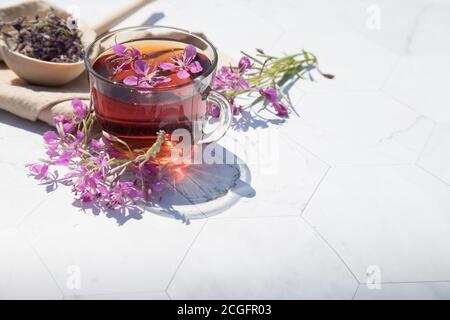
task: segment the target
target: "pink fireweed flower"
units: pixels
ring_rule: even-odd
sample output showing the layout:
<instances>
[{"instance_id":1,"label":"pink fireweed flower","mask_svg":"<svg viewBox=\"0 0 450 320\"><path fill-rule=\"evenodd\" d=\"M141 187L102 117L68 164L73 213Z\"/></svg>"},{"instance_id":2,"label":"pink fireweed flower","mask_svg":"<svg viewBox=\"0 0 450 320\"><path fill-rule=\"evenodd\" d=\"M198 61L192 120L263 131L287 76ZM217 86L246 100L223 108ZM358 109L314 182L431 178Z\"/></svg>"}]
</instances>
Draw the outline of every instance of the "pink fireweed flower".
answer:
<instances>
[{"instance_id":1,"label":"pink fireweed flower","mask_svg":"<svg viewBox=\"0 0 450 320\"><path fill-rule=\"evenodd\" d=\"M171 81L171 79L167 77L158 75L159 70L155 67L151 68L151 65L147 63L143 60L137 60L134 64L134 70L137 76L130 76L126 77L123 81L124 84L132 86L137 86L143 88L152 88L161 83L166 83Z\"/></svg>"},{"instance_id":2,"label":"pink fireweed flower","mask_svg":"<svg viewBox=\"0 0 450 320\"><path fill-rule=\"evenodd\" d=\"M143 166L141 166L141 173L146 174L153 176L156 176L159 172L158 166L156 164L150 163L147 162L146 164L145 162Z\"/></svg>"},{"instance_id":3,"label":"pink fireweed flower","mask_svg":"<svg viewBox=\"0 0 450 320\"><path fill-rule=\"evenodd\" d=\"M65 133L69 133L73 131L75 127L75 124L72 122L73 121L64 115L58 115L53 118L54 125L56 126L61 125Z\"/></svg>"},{"instance_id":4,"label":"pink fireweed flower","mask_svg":"<svg viewBox=\"0 0 450 320\"><path fill-rule=\"evenodd\" d=\"M274 103L278 101L278 94L275 88L270 87L263 90L262 89L259 91L262 97L263 96L268 102L273 103Z\"/></svg>"},{"instance_id":5,"label":"pink fireweed flower","mask_svg":"<svg viewBox=\"0 0 450 320\"><path fill-rule=\"evenodd\" d=\"M53 145L48 145L47 148L46 153L49 157L51 159L55 158L58 154L58 144L51 144Z\"/></svg>"},{"instance_id":6,"label":"pink fireweed flower","mask_svg":"<svg viewBox=\"0 0 450 320\"><path fill-rule=\"evenodd\" d=\"M220 107L216 105L212 104L210 104L209 106L208 104L208 108L209 114L210 114L212 118L219 118L221 113L220 111Z\"/></svg>"},{"instance_id":7,"label":"pink fireweed flower","mask_svg":"<svg viewBox=\"0 0 450 320\"><path fill-rule=\"evenodd\" d=\"M253 65L251 61L247 56L243 56L240 60L238 64L238 68L240 73L243 74L245 71L250 70L253 68Z\"/></svg>"},{"instance_id":8,"label":"pink fireweed flower","mask_svg":"<svg viewBox=\"0 0 450 320\"><path fill-rule=\"evenodd\" d=\"M97 139L92 138L89 145L94 151L98 152L102 151L105 145L103 142L104 141L95 140Z\"/></svg>"},{"instance_id":9,"label":"pink fireweed flower","mask_svg":"<svg viewBox=\"0 0 450 320\"><path fill-rule=\"evenodd\" d=\"M120 150L116 149L108 139L103 136L100 143L102 144L102 151L106 152L110 157L115 158L119 158L117 159L123 158L124 154Z\"/></svg>"},{"instance_id":10,"label":"pink fireweed flower","mask_svg":"<svg viewBox=\"0 0 450 320\"><path fill-rule=\"evenodd\" d=\"M107 60L117 65L114 70L114 73L121 71L131 70L133 62L140 58L142 56L141 52L137 49L132 47L128 47L122 44L117 44L112 47L114 54L107 58Z\"/></svg>"},{"instance_id":11,"label":"pink fireweed flower","mask_svg":"<svg viewBox=\"0 0 450 320\"><path fill-rule=\"evenodd\" d=\"M152 191L157 192L161 192L164 188L165 185L164 182L160 181L158 181L154 183L152 187Z\"/></svg>"},{"instance_id":12,"label":"pink fireweed flower","mask_svg":"<svg viewBox=\"0 0 450 320\"><path fill-rule=\"evenodd\" d=\"M93 201L102 195L102 193L105 181L105 177L102 173L97 170L89 170L85 165L80 165L75 172L77 173L72 177L79 177L76 181L73 186L73 191L79 200L83 202L89 202Z\"/></svg>"},{"instance_id":13,"label":"pink fireweed flower","mask_svg":"<svg viewBox=\"0 0 450 320\"><path fill-rule=\"evenodd\" d=\"M78 130L77 131L75 136L71 135L65 137L65 141L66 145L65 145L64 149L73 153L73 156L80 155L82 155L82 150L81 152L83 142L84 142L85 135L82 131Z\"/></svg>"},{"instance_id":14,"label":"pink fireweed flower","mask_svg":"<svg viewBox=\"0 0 450 320\"><path fill-rule=\"evenodd\" d=\"M243 74L235 72L232 67L223 67L218 70L215 76L212 88L219 91L240 90L248 90L250 87L247 81L243 78Z\"/></svg>"},{"instance_id":15,"label":"pink fireweed flower","mask_svg":"<svg viewBox=\"0 0 450 320\"><path fill-rule=\"evenodd\" d=\"M264 97L266 101L272 105L277 113L278 116L283 117L287 117L289 114L288 107L279 101L279 97L278 93L276 89L271 87L269 87L263 90L262 88L259 92L260 93L262 97Z\"/></svg>"},{"instance_id":16,"label":"pink fireweed flower","mask_svg":"<svg viewBox=\"0 0 450 320\"><path fill-rule=\"evenodd\" d=\"M241 114L241 107L239 106L233 105L232 110L234 116L237 116Z\"/></svg>"},{"instance_id":17,"label":"pink fireweed flower","mask_svg":"<svg viewBox=\"0 0 450 320\"><path fill-rule=\"evenodd\" d=\"M100 173L104 176L106 176L110 170L110 166L108 157L104 154L102 154L100 155L95 157L91 157L90 160L92 163L96 165Z\"/></svg>"},{"instance_id":18,"label":"pink fireweed flower","mask_svg":"<svg viewBox=\"0 0 450 320\"><path fill-rule=\"evenodd\" d=\"M133 163L126 154L119 150L115 149L111 141L104 135L98 140L92 138L89 130L86 130L82 117L86 115L85 106L79 101L73 101L75 116L70 118L63 115L56 116L54 121L57 126L57 132L53 131L45 132L43 136L48 157L40 163L26 165L30 174L40 180L44 180L46 184L57 182L67 186L71 186L77 200L84 202L96 202L102 207L106 206L115 209L125 206L147 201L153 192L159 192L163 190L164 184L161 180L161 173L158 165L144 162L143 171L140 167L140 163ZM66 167L67 174L62 177L58 177L58 172L51 173L49 167L53 165ZM148 73L146 65L138 65L138 72L143 75ZM116 162L122 158L126 162Z\"/></svg>"},{"instance_id":19,"label":"pink fireweed flower","mask_svg":"<svg viewBox=\"0 0 450 320\"><path fill-rule=\"evenodd\" d=\"M119 208L126 204L130 200L143 196L142 190L137 189L132 181L119 181L113 186L109 192L108 197L107 203L108 207L115 209Z\"/></svg>"},{"instance_id":20,"label":"pink fireweed flower","mask_svg":"<svg viewBox=\"0 0 450 320\"><path fill-rule=\"evenodd\" d=\"M53 160L53 164L58 165L64 166L68 166L70 163L70 162L74 156L74 152L69 150L65 150L67 151L63 151L60 155L55 157L55 160Z\"/></svg>"},{"instance_id":21,"label":"pink fireweed flower","mask_svg":"<svg viewBox=\"0 0 450 320\"><path fill-rule=\"evenodd\" d=\"M289 114L288 107L283 104L280 102L274 102L276 103L272 103L272 105L276 111L278 116L283 117L287 117Z\"/></svg>"},{"instance_id":22,"label":"pink fireweed flower","mask_svg":"<svg viewBox=\"0 0 450 320\"><path fill-rule=\"evenodd\" d=\"M46 178L47 179L49 166L46 164L42 164L38 163L36 164L31 164L27 165L29 169L31 174L34 175L36 179L42 180Z\"/></svg>"},{"instance_id":23,"label":"pink fireweed flower","mask_svg":"<svg viewBox=\"0 0 450 320\"><path fill-rule=\"evenodd\" d=\"M174 54L172 58L173 63L169 62L163 62L159 64L159 69L166 71L177 71L177 77L180 79L185 79L189 78L191 74L196 74L202 72L203 68L199 62L194 60L197 55L197 51L196 47L192 45L188 45L184 50L183 55L180 57Z\"/></svg>"},{"instance_id":24,"label":"pink fireweed flower","mask_svg":"<svg viewBox=\"0 0 450 320\"><path fill-rule=\"evenodd\" d=\"M72 102L73 112L75 116L76 120L82 120L86 118L89 113L89 109L87 105L82 101L78 99L73 99Z\"/></svg>"},{"instance_id":25,"label":"pink fireweed flower","mask_svg":"<svg viewBox=\"0 0 450 320\"><path fill-rule=\"evenodd\" d=\"M219 118L221 113L220 111L220 107L217 107L219 106L213 104L209 104L207 108L208 108L208 111L212 118ZM241 107L236 105L233 99L232 99L230 100L229 100L231 107L233 116L237 116L241 114Z\"/></svg>"},{"instance_id":26,"label":"pink fireweed flower","mask_svg":"<svg viewBox=\"0 0 450 320\"><path fill-rule=\"evenodd\" d=\"M46 144L49 145L53 145L59 143L60 138L58 134L56 132L52 131L48 131L43 134L43 138Z\"/></svg>"}]
</instances>

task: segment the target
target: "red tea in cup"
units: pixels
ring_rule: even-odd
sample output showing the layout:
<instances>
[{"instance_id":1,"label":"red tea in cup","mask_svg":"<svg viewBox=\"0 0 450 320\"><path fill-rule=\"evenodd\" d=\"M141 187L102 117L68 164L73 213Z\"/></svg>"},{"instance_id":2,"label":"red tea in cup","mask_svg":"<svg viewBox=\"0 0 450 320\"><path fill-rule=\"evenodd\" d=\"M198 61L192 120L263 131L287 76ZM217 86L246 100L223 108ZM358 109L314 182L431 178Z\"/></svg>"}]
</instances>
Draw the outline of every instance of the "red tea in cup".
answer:
<instances>
[{"instance_id":1,"label":"red tea in cup","mask_svg":"<svg viewBox=\"0 0 450 320\"><path fill-rule=\"evenodd\" d=\"M209 89L217 64L217 52L209 42L186 31L162 27L139 27L119 30L99 39L88 48L86 63L90 74L91 94L97 117L103 130L125 141L132 150L145 150L155 142L159 131L164 130L166 134L166 141L163 146L162 155L166 158L171 156L171 151L181 140L171 138L174 131L181 129L185 131L182 140L189 139L190 145L212 142L223 136L230 124L231 118L230 105L224 97ZM133 64L138 60L144 61L149 68L149 74L156 70L158 76L165 77L163 82L145 82L146 86L126 80L139 76ZM207 136L203 130L207 116L207 102L214 103L222 109L218 128ZM126 66L121 68L123 60L117 59L115 47L118 42L129 50L138 50L140 56ZM194 47L195 53L189 61L183 60L188 47ZM175 63L178 68L158 68L163 63ZM196 65L195 69L189 69L184 62ZM193 71L180 75L180 70Z\"/></svg>"}]
</instances>

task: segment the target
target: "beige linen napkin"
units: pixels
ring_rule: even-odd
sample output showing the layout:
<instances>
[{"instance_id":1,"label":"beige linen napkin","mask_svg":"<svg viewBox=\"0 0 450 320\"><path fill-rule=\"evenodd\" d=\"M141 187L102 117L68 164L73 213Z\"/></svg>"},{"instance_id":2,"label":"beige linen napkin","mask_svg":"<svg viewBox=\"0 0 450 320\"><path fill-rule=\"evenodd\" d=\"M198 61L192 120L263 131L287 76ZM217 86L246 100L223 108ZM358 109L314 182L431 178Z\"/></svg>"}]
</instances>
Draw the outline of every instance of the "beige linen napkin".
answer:
<instances>
[{"instance_id":1,"label":"beige linen napkin","mask_svg":"<svg viewBox=\"0 0 450 320\"><path fill-rule=\"evenodd\" d=\"M15 73L8 69L4 63L0 61L0 108L12 113L20 117L33 121L40 120L52 125L52 121L53 117L59 114L64 114L69 115L72 113L71 100L75 98L85 100L89 100L89 90L88 77L86 72L72 82L63 86L57 87L49 87L34 85L28 83L18 77ZM51 6L47 3L43 1L30 1L21 4L3 9L0 9L0 20L3 19L7 21L23 15L28 15L45 14L50 10ZM233 63L233 59L219 51L219 65L228 65Z\"/></svg>"},{"instance_id":2,"label":"beige linen napkin","mask_svg":"<svg viewBox=\"0 0 450 320\"><path fill-rule=\"evenodd\" d=\"M84 99L89 99L89 92L87 76L88 75L84 74L72 82L64 86L58 87L47 87L32 85L19 78L1 62L0 65L0 108L26 119L34 121L38 119L51 124L54 116L60 113L70 113L71 109L70 101L75 98Z\"/></svg>"}]
</instances>

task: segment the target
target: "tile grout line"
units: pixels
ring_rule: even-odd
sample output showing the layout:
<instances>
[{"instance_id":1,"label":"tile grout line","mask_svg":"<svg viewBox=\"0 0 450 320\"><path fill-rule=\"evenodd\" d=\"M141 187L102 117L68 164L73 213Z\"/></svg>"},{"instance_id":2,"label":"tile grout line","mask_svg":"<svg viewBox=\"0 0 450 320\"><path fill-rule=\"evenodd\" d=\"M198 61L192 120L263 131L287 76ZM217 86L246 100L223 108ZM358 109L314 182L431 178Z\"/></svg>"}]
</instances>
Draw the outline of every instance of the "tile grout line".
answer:
<instances>
[{"instance_id":1,"label":"tile grout line","mask_svg":"<svg viewBox=\"0 0 450 320\"><path fill-rule=\"evenodd\" d=\"M21 235L21 236L32 249L35 254L50 276L56 287L60 293L61 295L61 299L64 299L65 295L64 292L58 283L56 279L50 269L34 246L28 238L24 235L22 231L18 230Z\"/></svg>"},{"instance_id":2,"label":"tile grout line","mask_svg":"<svg viewBox=\"0 0 450 320\"><path fill-rule=\"evenodd\" d=\"M415 167L419 168L427 174L431 176L436 179L442 183L446 186L450 186L450 184L444 180L428 170L423 167L419 164L415 164Z\"/></svg>"},{"instance_id":3,"label":"tile grout line","mask_svg":"<svg viewBox=\"0 0 450 320\"><path fill-rule=\"evenodd\" d=\"M209 220L209 218L207 218L197 234L194 238L189 246L186 251L176 268L167 285L164 291L168 296L172 299L168 291L175 277L185 260L195 243L198 238L207 224Z\"/></svg>"},{"instance_id":4,"label":"tile grout line","mask_svg":"<svg viewBox=\"0 0 450 320\"><path fill-rule=\"evenodd\" d=\"M437 128L437 122L436 124L433 120L433 126L431 131L426 139L423 146L419 152L417 156L416 160L414 164L417 165L419 165L420 159L424 156L426 148L427 148L432 137L434 135Z\"/></svg>"},{"instance_id":5,"label":"tile grout line","mask_svg":"<svg viewBox=\"0 0 450 320\"><path fill-rule=\"evenodd\" d=\"M38 210L43 204L47 202L47 201L50 197L50 194L46 194L46 196L27 213L17 225L17 227L19 230L22 226L30 216L32 216L34 212Z\"/></svg>"},{"instance_id":6,"label":"tile grout line","mask_svg":"<svg viewBox=\"0 0 450 320\"><path fill-rule=\"evenodd\" d=\"M391 99L410 110L412 112L418 115L418 116L422 116L423 118L428 120L434 123L435 125L436 121L427 116L421 112L417 110L394 95L384 89L380 89L379 92L384 95Z\"/></svg>"},{"instance_id":7,"label":"tile grout line","mask_svg":"<svg viewBox=\"0 0 450 320\"><path fill-rule=\"evenodd\" d=\"M299 149L306 151L308 153L319 160L329 168L330 168L333 166L325 160L323 158L318 156L318 155L311 151L300 143L296 141L295 141L286 133L281 132L283 131L278 131L280 135L281 136L282 136L286 139L288 139L288 143L289 143L299 151L301 151ZM277 130L280 130L281 127L278 127Z\"/></svg>"},{"instance_id":8,"label":"tile grout line","mask_svg":"<svg viewBox=\"0 0 450 320\"><path fill-rule=\"evenodd\" d=\"M313 225L307 220L302 216L300 218L317 234L334 253L343 264L352 276L358 285L362 284L361 283L357 277L345 261L339 254L337 251Z\"/></svg>"},{"instance_id":9,"label":"tile grout line","mask_svg":"<svg viewBox=\"0 0 450 320\"><path fill-rule=\"evenodd\" d=\"M379 92L384 92L383 90L392 78L395 72L399 66L401 61L404 56L404 55L395 54L396 58L397 58L391 69L386 77L378 89Z\"/></svg>"},{"instance_id":10,"label":"tile grout line","mask_svg":"<svg viewBox=\"0 0 450 320\"><path fill-rule=\"evenodd\" d=\"M411 43L412 45L414 39L417 35L418 29L421 23L421 21L423 17L427 12L431 8L434 6L434 1L429 0L425 5L421 7L419 12L414 16L412 27L410 28L409 32L406 33L406 45L404 49L404 53L407 57L412 55L411 50Z\"/></svg>"},{"instance_id":11,"label":"tile grout line","mask_svg":"<svg viewBox=\"0 0 450 320\"><path fill-rule=\"evenodd\" d=\"M335 165L331 168L364 168L369 167L367 168L374 167L411 167L415 165L415 163L410 163L406 162L404 163L384 164L358 164L350 165L352 164L346 165Z\"/></svg>"},{"instance_id":12,"label":"tile grout line","mask_svg":"<svg viewBox=\"0 0 450 320\"><path fill-rule=\"evenodd\" d=\"M308 207L310 202L314 196L317 192L323 181L324 181L332 167L328 167L324 174L323 175L314 189L312 193L306 202L303 208L301 209L300 216L303 216L304 212Z\"/></svg>"},{"instance_id":13,"label":"tile grout line","mask_svg":"<svg viewBox=\"0 0 450 320\"><path fill-rule=\"evenodd\" d=\"M358 284L354 293L351 300L355 300L357 294L359 290L361 285L359 284Z\"/></svg>"}]
</instances>

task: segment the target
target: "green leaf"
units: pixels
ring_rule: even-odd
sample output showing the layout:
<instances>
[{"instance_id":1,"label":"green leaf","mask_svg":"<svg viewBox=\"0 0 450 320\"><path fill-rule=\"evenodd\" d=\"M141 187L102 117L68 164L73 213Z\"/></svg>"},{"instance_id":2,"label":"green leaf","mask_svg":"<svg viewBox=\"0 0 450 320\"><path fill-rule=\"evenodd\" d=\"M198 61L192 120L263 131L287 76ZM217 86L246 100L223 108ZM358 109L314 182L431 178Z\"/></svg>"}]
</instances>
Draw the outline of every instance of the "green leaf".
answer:
<instances>
[{"instance_id":1,"label":"green leaf","mask_svg":"<svg viewBox=\"0 0 450 320\"><path fill-rule=\"evenodd\" d=\"M153 145L147 150L146 154L148 158L154 158L160 151L160 150L165 138L165 132L164 130L160 130L157 134L157 139Z\"/></svg>"}]
</instances>

